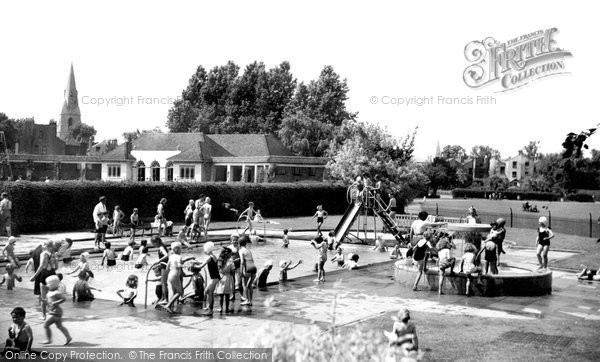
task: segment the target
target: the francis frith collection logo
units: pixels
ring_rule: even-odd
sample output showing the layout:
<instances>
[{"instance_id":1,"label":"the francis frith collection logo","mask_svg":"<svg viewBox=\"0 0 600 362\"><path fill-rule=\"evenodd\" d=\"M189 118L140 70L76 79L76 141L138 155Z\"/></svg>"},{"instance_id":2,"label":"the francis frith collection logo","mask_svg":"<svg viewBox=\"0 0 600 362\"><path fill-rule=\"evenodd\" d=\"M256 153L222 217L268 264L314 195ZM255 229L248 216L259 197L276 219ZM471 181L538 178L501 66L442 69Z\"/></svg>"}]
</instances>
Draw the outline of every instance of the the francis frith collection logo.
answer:
<instances>
[{"instance_id":1,"label":"the francis frith collection logo","mask_svg":"<svg viewBox=\"0 0 600 362\"><path fill-rule=\"evenodd\" d=\"M473 89L496 83L500 86L498 91L505 91L519 88L539 79L566 73L564 57L572 56L570 52L558 47L554 38L558 31L556 27L525 34L505 42L501 43L490 37L480 41L473 41L466 45L464 50L465 56L470 65L464 70L463 77L465 84Z\"/></svg>"}]
</instances>

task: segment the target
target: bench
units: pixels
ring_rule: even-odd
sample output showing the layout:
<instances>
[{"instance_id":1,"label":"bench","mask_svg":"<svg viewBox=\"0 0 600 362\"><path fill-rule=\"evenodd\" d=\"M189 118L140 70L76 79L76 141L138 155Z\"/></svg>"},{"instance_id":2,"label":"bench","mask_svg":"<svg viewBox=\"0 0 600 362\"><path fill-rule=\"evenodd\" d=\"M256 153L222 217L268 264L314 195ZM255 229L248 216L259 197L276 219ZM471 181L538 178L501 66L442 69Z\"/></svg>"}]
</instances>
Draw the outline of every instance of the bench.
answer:
<instances>
[{"instance_id":1,"label":"bench","mask_svg":"<svg viewBox=\"0 0 600 362\"><path fill-rule=\"evenodd\" d=\"M140 236L143 237L146 231L149 231L149 236L152 236L154 232L154 229L156 229L158 234L158 229L159 225L155 222L155 218L153 217L148 217L144 218L140 218L140 225L137 226L136 231L141 230L142 232ZM131 223L125 224L127 225L125 226L129 228L129 236L130 238L133 232L133 227Z\"/></svg>"}]
</instances>

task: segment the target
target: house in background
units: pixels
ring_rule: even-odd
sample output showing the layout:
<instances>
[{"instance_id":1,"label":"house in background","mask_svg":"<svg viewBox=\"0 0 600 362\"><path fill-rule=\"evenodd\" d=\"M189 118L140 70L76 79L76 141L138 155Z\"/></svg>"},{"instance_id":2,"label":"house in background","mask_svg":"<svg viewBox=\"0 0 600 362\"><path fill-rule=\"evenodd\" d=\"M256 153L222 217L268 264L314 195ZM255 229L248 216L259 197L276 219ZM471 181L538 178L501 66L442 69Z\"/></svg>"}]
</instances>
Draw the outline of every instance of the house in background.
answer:
<instances>
[{"instance_id":1,"label":"house in background","mask_svg":"<svg viewBox=\"0 0 600 362\"><path fill-rule=\"evenodd\" d=\"M252 134L215 134L193 133L144 133L134 140L123 143L111 151L100 156L102 167L101 179L109 181L146 181L207 182L211 181L222 182L278 182L323 181L326 159L317 157L302 157L293 155L278 139L270 135Z\"/></svg>"},{"instance_id":2,"label":"house in background","mask_svg":"<svg viewBox=\"0 0 600 362\"><path fill-rule=\"evenodd\" d=\"M536 171L535 163L531 160L520 150L517 155L503 160L495 160L495 162L490 163L490 169L489 173L490 175L504 176L509 182L511 186L519 186L526 179L534 175Z\"/></svg>"}]
</instances>

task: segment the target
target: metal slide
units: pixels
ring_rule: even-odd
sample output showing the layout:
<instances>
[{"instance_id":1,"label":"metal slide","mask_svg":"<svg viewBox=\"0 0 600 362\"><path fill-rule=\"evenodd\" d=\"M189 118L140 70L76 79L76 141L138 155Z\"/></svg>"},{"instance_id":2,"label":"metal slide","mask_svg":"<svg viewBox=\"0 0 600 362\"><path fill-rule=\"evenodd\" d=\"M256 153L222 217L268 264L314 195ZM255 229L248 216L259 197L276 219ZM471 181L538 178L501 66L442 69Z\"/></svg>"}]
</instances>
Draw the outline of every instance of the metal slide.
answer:
<instances>
[{"instance_id":1,"label":"metal slide","mask_svg":"<svg viewBox=\"0 0 600 362\"><path fill-rule=\"evenodd\" d=\"M335 241L342 241L345 237L357 216L362 207L362 203L351 203L348 207L345 213L337 226L335 230Z\"/></svg>"}]
</instances>

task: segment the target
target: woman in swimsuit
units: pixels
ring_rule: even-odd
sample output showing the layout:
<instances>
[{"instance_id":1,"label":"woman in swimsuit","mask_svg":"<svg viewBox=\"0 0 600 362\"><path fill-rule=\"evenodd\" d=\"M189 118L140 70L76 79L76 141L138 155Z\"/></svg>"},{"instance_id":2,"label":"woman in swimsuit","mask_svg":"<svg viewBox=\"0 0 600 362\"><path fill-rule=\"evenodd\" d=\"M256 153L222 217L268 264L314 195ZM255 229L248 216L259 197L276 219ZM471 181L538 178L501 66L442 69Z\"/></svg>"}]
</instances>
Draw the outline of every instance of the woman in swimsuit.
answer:
<instances>
[{"instance_id":1,"label":"woman in swimsuit","mask_svg":"<svg viewBox=\"0 0 600 362\"><path fill-rule=\"evenodd\" d=\"M239 240L240 249L239 249L242 280L243 295L247 299L240 304L243 305L252 306L253 289L252 285L256 276L257 269L253 260L252 254L246 247L247 243L251 240L244 234Z\"/></svg>"},{"instance_id":2,"label":"woman in swimsuit","mask_svg":"<svg viewBox=\"0 0 600 362\"><path fill-rule=\"evenodd\" d=\"M53 257L53 253L54 249L51 241L43 241L43 250L40 256L40 263L36 273L32 276L31 281L35 281L41 284L41 295L42 318L45 319L47 306L46 299L46 295L48 292L48 288L46 284L46 278L51 275L55 275L56 261Z\"/></svg>"}]
</instances>

